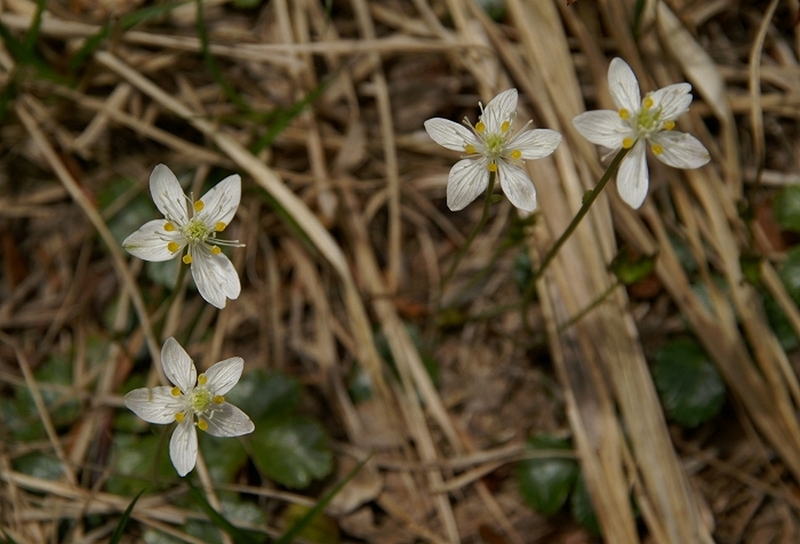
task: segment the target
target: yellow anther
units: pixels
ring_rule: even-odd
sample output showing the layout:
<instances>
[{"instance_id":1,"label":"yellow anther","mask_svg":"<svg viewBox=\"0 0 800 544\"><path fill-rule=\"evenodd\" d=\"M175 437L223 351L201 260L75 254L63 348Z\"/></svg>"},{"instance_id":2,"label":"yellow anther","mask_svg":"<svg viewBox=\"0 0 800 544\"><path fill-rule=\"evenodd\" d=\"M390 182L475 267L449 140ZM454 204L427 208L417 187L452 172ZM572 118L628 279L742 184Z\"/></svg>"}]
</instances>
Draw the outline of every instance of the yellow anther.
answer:
<instances>
[{"instance_id":1,"label":"yellow anther","mask_svg":"<svg viewBox=\"0 0 800 544\"><path fill-rule=\"evenodd\" d=\"M223 396L221 395L216 395L212 399L215 404L221 404L225 402L225 400Z\"/></svg>"},{"instance_id":2,"label":"yellow anther","mask_svg":"<svg viewBox=\"0 0 800 544\"><path fill-rule=\"evenodd\" d=\"M175 229L175 225L172 223L168 221L166 221L163 227L165 231L169 232L173 232Z\"/></svg>"},{"instance_id":3,"label":"yellow anther","mask_svg":"<svg viewBox=\"0 0 800 544\"><path fill-rule=\"evenodd\" d=\"M671 120L664 122L663 128L666 130L670 130L674 129L675 125L675 122Z\"/></svg>"},{"instance_id":4,"label":"yellow anther","mask_svg":"<svg viewBox=\"0 0 800 544\"><path fill-rule=\"evenodd\" d=\"M218 232L222 232L226 228L226 224L223 222L217 222L214 227L214 230Z\"/></svg>"},{"instance_id":5,"label":"yellow anther","mask_svg":"<svg viewBox=\"0 0 800 544\"><path fill-rule=\"evenodd\" d=\"M508 131L511 125L509 121L504 121L501 125L501 131L504 132Z\"/></svg>"},{"instance_id":6,"label":"yellow anther","mask_svg":"<svg viewBox=\"0 0 800 544\"><path fill-rule=\"evenodd\" d=\"M654 103L654 99L650 96L646 96L644 100L643 101L643 106L647 109L649 109L653 107Z\"/></svg>"},{"instance_id":7,"label":"yellow anther","mask_svg":"<svg viewBox=\"0 0 800 544\"><path fill-rule=\"evenodd\" d=\"M483 121L479 121L475 126L475 129L479 134L484 132L486 129L485 123Z\"/></svg>"},{"instance_id":8,"label":"yellow anther","mask_svg":"<svg viewBox=\"0 0 800 544\"><path fill-rule=\"evenodd\" d=\"M498 168L496 162L490 162L487 167L488 171L493 172L497 172Z\"/></svg>"},{"instance_id":9,"label":"yellow anther","mask_svg":"<svg viewBox=\"0 0 800 544\"><path fill-rule=\"evenodd\" d=\"M193 205L195 212L199 212L203 210L204 208L204 204L203 202L198 200L199 201L194 202Z\"/></svg>"},{"instance_id":10,"label":"yellow anther","mask_svg":"<svg viewBox=\"0 0 800 544\"><path fill-rule=\"evenodd\" d=\"M172 253L174 253L178 251L180 247L180 246L177 242L171 241L172 242L168 242L167 247L168 251Z\"/></svg>"},{"instance_id":11,"label":"yellow anther","mask_svg":"<svg viewBox=\"0 0 800 544\"><path fill-rule=\"evenodd\" d=\"M176 386L171 389L171 395L176 397L179 396L180 396L181 392L180 388Z\"/></svg>"},{"instance_id":12,"label":"yellow anther","mask_svg":"<svg viewBox=\"0 0 800 544\"><path fill-rule=\"evenodd\" d=\"M474 145L470 144L466 144L465 147L465 153L470 154L474 154L476 153L476 149Z\"/></svg>"},{"instance_id":13,"label":"yellow anther","mask_svg":"<svg viewBox=\"0 0 800 544\"><path fill-rule=\"evenodd\" d=\"M207 431L207 430L209 426L206 420L198 419L197 426L201 431Z\"/></svg>"},{"instance_id":14,"label":"yellow anther","mask_svg":"<svg viewBox=\"0 0 800 544\"><path fill-rule=\"evenodd\" d=\"M187 265L192 263L193 259L190 254L187 254L182 257L182 259L183 263Z\"/></svg>"},{"instance_id":15,"label":"yellow anther","mask_svg":"<svg viewBox=\"0 0 800 544\"><path fill-rule=\"evenodd\" d=\"M202 373L198 376L197 381L199 385L204 385L208 382L208 378L207 377L204 373Z\"/></svg>"},{"instance_id":16,"label":"yellow anther","mask_svg":"<svg viewBox=\"0 0 800 544\"><path fill-rule=\"evenodd\" d=\"M656 155L661 155L664 151L663 147L657 144L653 144L651 148Z\"/></svg>"},{"instance_id":17,"label":"yellow anther","mask_svg":"<svg viewBox=\"0 0 800 544\"><path fill-rule=\"evenodd\" d=\"M211 249L211 253L215 255L219 255L221 252L221 248L217 246L212 246Z\"/></svg>"},{"instance_id":18,"label":"yellow anther","mask_svg":"<svg viewBox=\"0 0 800 544\"><path fill-rule=\"evenodd\" d=\"M631 138L624 138L622 144L623 148L628 149L632 147L635 141Z\"/></svg>"},{"instance_id":19,"label":"yellow anther","mask_svg":"<svg viewBox=\"0 0 800 544\"><path fill-rule=\"evenodd\" d=\"M510 156L513 160L518 160L522 158L522 153L519 149L515 149L511 151Z\"/></svg>"},{"instance_id":20,"label":"yellow anther","mask_svg":"<svg viewBox=\"0 0 800 544\"><path fill-rule=\"evenodd\" d=\"M624 120L629 118L630 116L628 109L622 108L618 111L620 118L622 118Z\"/></svg>"},{"instance_id":21,"label":"yellow anther","mask_svg":"<svg viewBox=\"0 0 800 544\"><path fill-rule=\"evenodd\" d=\"M180 412L175 414L175 420L179 423L183 422L185 416L184 413Z\"/></svg>"}]
</instances>

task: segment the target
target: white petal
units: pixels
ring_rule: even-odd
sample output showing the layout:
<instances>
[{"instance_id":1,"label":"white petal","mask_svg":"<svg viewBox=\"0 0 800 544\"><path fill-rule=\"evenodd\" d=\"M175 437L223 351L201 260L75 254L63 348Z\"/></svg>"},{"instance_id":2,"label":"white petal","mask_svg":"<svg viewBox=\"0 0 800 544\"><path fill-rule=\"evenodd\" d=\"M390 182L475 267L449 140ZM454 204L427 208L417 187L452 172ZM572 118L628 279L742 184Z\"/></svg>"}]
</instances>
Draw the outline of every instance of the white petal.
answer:
<instances>
[{"instance_id":1,"label":"white petal","mask_svg":"<svg viewBox=\"0 0 800 544\"><path fill-rule=\"evenodd\" d=\"M673 167L687 169L692 169L700 167L709 162L710 156L707 150L699 140L690 134L680 132L668 131L663 131L652 136L652 142L661 146L664 151L660 154L655 154L657 158L666 164Z\"/></svg>"},{"instance_id":2,"label":"white petal","mask_svg":"<svg viewBox=\"0 0 800 544\"><path fill-rule=\"evenodd\" d=\"M241 377L244 362L241 357L234 357L215 363L204 373L208 379L207 386L214 395L224 395L234 387Z\"/></svg>"},{"instance_id":3,"label":"white petal","mask_svg":"<svg viewBox=\"0 0 800 544\"><path fill-rule=\"evenodd\" d=\"M522 159L538 159L552 154L562 140L561 134L556 131L548 129L536 129L524 131L516 135L507 145L507 149L512 151L516 149L522 153Z\"/></svg>"},{"instance_id":4,"label":"white petal","mask_svg":"<svg viewBox=\"0 0 800 544\"><path fill-rule=\"evenodd\" d=\"M183 477L191 471L195 467L198 448L197 443L197 436L192 415L188 415L176 428L172 435L169 448L171 460L179 475Z\"/></svg>"},{"instance_id":5,"label":"white petal","mask_svg":"<svg viewBox=\"0 0 800 544\"><path fill-rule=\"evenodd\" d=\"M610 64L608 74L608 80L610 92L617 107L627 109L632 115L640 109L641 101L641 97L640 90L637 78L628 64L620 58L614 58Z\"/></svg>"},{"instance_id":6,"label":"white petal","mask_svg":"<svg viewBox=\"0 0 800 544\"><path fill-rule=\"evenodd\" d=\"M535 187L525 171L521 168L515 165L508 164L502 161L498 161L498 172L500 184L503 191L514 206L524 211L531 212L536 208L537 200Z\"/></svg>"},{"instance_id":7,"label":"white petal","mask_svg":"<svg viewBox=\"0 0 800 544\"><path fill-rule=\"evenodd\" d=\"M148 423L163 424L170 423L175 421L175 414L181 411L181 405L179 400L170 394L171 388L166 386L157 386L151 389L145 388L135 389L127 393L124 397L125 405L139 417Z\"/></svg>"},{"instance_id":8,"label":"white petal","mask_svg":"<svg viewBox=\"0 0 800 544\"><path fill-rule=\"evenodd\" d=\"M182 346L176 341L174 337L170 337L165 342L161 352L162 366L166 375L170 382L178 386L183 393L188 393L195 387L197 375L195 366L192 360Z\"/></svg>"},{"instance_id":9,"label":"white petal","mask_svg":"<svg viewBox=\"0 0 800 544\"><path fill-rule=\"evenodd\" d=\"M484 159L477 160L473 159L462 159L454 165L450 171L447 186L447 206L452 211L458 211L464 208L486 190L489 180L488 161Z\"/></svg>"},{"instance_id":10,"label":"white petal","mask_svg":"<svg viewBox=\"0 0 800 544\"><path fill-rule=\"evenodd\" d=\"M241 178L237 173L227 177L209 190L200 200L204 205L203 210L198 214L198 218L207 225L212 228L219 222L223 223L227 226L231 221L237 210L240 202L241 194Z\"/></svg>"},{"instance_id":11,"label":"white petal","mask_svg":"<svg viewBox=\"0 0 800 544\"><path fill-rule=\"evenodd\" d=\"M463 125L443 118L434 118L426 120L424 124L426 130L429 135L435 142L444 147L455 151L464 152L467 143L477 146L478 142L472 131Z\"/></svg>"},{"instance_id":12,"label":"white petal","mask_svg":"<svg viewBox=\"0 0 800 544\"><path fill-rule=\"evenodd\" d=\"M518 97L517 89L513 88L500 93L491 100L486 106L483 113L482 120L486 126L485 134L500 134L503 121L512 121L515 116Z\"/></svg>"},{"instance_id":13,"label":"white petal","mask_svg":"<svg viewBox=\"0 0 800 544\"><path fill-rule=\"evenodd\" d=\"M617 176L617 185L618 191L623 200L633 208L638 209L642 204L648 192L649 182L649 173L646 161L646 146L644 140L638 140L634 146L628 154L622 161Z\"/></svg>"},{"instance_id":14,"label":"white petal","mask_svg":"<svg viewBox=\"0 0 800 544\"><path fill-rule=\"evenodd\" d=\"M654 101L654 107L662 106L660 117L663 120L674 120L688 110L693 98L691 94L691 85L688 83L673 84L653 92L649 95Z\"/></svg>"},{"instance_id":15,"label":"white petal","mask_svg":"<svg viewBox=\"0 0 800 544\"><path fill-rule=\"evenodd\" d=\"M166 218L180 226L185 225L189 219L187 209L187 200L178 180L172 171L166 166L162 164L157 164L150 176L150 189L153 200L159 210Z\"/></svg>"},{"instance_id":16,"label":"white petal","mask_svg":"<svg viewBox=\"0 0 800 544\"><path fill-rule=\"evenodd\" d=\"M149 221L123 241L122 246L131 254L143 260L154 262L159 262L169 260L173 258L180 253L186 243L173 233L169 233L163 230L165 222L163 219ZM169 251L167 247L169 241L176 241L179 245L178 250L174 253Z\"/></svg>"},{"instance_id":17,"label":"white petal","mask_svg":"<svg viewBox=\"0 0 800 544\"><path fill-rule=\"evenodd\" d=\"M224 403L214 409L213 413L210 418L203 418L208 424L207 432L212 436L221 437L228 437L239 436L251 433L255 427L253 423L247 415L241 409L228 403Z\"/></svg>"},{"instance_id":18,"label":"white petal","mask_svg":"<svg viewBox=\"0 0 800 544\"><path fill-rule=\"evenodd\" d=\"M573 124L578 131L587 139L593 143L599 145L612 149L621 149L623 140L627 137L636 138L635 131L626 123L622 120L617 112L610 110L598 110L581 113L573 119Z\"/></svg>"},{"instance_id":19,"label":"white petal","mask_svg":"<svg viewBox=\"0 0 800 544\"><path fill-rule=\"evenodd\" d=\"M239 276L229 258L222 253L215 255L204 245L197 245L192 253L193 260L191 264L192 276L200 294L207 302L220 309L224 308L226 304L226 298L237 299L241 290Z\"/></svg>"}]
</instances>

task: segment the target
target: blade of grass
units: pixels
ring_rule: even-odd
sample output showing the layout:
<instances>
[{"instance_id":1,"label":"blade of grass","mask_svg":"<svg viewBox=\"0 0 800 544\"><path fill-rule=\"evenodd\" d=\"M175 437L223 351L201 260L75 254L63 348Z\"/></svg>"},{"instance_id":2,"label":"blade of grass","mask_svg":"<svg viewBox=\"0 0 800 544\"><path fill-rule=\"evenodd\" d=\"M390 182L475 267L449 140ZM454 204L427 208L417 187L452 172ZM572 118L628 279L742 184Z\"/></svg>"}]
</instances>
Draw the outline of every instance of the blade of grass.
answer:
<instances>
[{"instance_id":1,"label":"blade of grass","mask_svg":"<svg viewBox=\"0 0 800 544\"><path fill-rule=\"evenodd\" d=\"M123 536L125 528L130 518L136 503L144 492L143 488L133 499L129 505L123 513L121 518L109 540L109 544L118 544Z\"/></svg>"},{"instance_id":2,"label":"blade of grass","mask_svg":"<svg viewBox=\"0 0 800 544\"><path fill-rule=\"evenodd\" d=\"M371 458L371 454L352 469L349 474L325 496L310 510L302 517L285 533L277 540L272 544L291 544L294 538L298 536L311 522L314 518L324 511L326 507L331 501L344 487L363 467Z\"/></svg>"},{"instance_id":3,"label":"blade of grass","mask_svg":"<svg viewBox=\"0 0 800 544\"><path fill-rule=\"evenodd\" d=\"M46 0L38 0L35 13L22 45L22 49L27 61L29 61L34 54L34 50L36 42L39 36L43 12L46 5Z\"/></svg>"}]
</instances>

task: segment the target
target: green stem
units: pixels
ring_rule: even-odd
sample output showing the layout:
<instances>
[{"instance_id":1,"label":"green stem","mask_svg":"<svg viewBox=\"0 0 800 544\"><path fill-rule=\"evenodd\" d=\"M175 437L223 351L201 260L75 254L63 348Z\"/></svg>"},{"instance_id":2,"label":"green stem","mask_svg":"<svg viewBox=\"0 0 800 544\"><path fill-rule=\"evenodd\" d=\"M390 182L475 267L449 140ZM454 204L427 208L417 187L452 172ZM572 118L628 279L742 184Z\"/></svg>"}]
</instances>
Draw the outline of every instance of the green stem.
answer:
<instances>
[{"instance_id":1,"label":"green stem","mask_svg":"<svg viewBox=\"0 0 800 544\"><path fill-rule=\"evenodd\" d=\"M601 304L615 289L621 285L620 281L616 281L599 295L588 305L582 309L575 315L557 327L557 332L560 333L579 321L584 317L592 310Z\"/></svg>"},{"instance_id":2,"label":"green stem","mask_svg":"<svg viewBox=\"0 0 800 544\"><path fill-rule=\"evenodd\" d=\"M441 282L441 290L443 291L446 284L452 277L458 265L477 236L483 228L488 220L495 181L495 173L490 171L490 177L485 196L482 216L477 225L470 234L465 243L457 252L451 265Z\"/></svg>"},{"instance_id":3,"label":"green stem","mask_svg":"<svg viewBox=\"0 0 800 544\"><path fill-rule=\"evenodd\" d=\"M588 212L590 208L619 166L622 160L630 150L629 148L622 148L614 158L594 189L586 193L583 198L583 202L582 206L567 228L555 243L545 256L539 268L534 275L525 291L523 298L523 306L526 306L534 294L537 282L543 274L562 246L572 234Z\"/></svg>"}]
</instances>

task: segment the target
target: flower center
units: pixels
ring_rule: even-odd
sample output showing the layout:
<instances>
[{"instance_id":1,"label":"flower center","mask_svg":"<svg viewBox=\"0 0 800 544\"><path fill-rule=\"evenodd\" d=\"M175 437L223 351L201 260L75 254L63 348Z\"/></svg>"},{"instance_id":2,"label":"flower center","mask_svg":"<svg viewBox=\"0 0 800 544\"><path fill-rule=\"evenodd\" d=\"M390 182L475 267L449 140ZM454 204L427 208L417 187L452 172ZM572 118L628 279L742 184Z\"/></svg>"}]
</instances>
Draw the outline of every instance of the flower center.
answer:
<instances>
[{"instance_id":1,"label":"flower center","mask_svg":"<svg viewBox=\"0 0 800 544\"><path fill-rule=\"evenodd\" d=\"M182 229L182 233L186 239L192 242L204 242L210 233L210 230L206 224L201 220L195 217L194 216Z\"/></svg>"},{"instance_id":2,"label":"flower center","mask_svg":"<svg viewBox=\"0 0 800 544\"><path fill-rule=\"evenodd\" d=\"M490 134L485 137L485 145L486 155L491 158L495 159L501 156L505 142L505 137L500 134Z\"/></svg>"},{"instance_id":3,"label":"flower center","mask_svg":"<svg viewBox=\"0 0 800 544\"><path fill-rule=\"evenodd\" d=\"M634 127L639 135L646 138L663 129L666 123L661 119L662 108L661 104L656 107L652 97L647 96L643 99L641 107L634 120Z\"/></svg>"},{"instance_id":4,"label":"flower center","mask_svg":"<svg viewBox=\"0 0 800 544\"><path fill-rule=\"evenodd\" d=\"M205 387L201 387L194 390L189 397L189 404L194 412L199 415L205 413L208 408L213 402L213 398L210 392Z\"/></svg>"}]
</instances>

